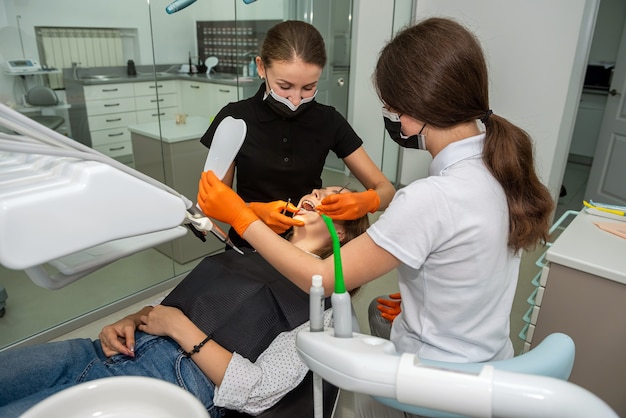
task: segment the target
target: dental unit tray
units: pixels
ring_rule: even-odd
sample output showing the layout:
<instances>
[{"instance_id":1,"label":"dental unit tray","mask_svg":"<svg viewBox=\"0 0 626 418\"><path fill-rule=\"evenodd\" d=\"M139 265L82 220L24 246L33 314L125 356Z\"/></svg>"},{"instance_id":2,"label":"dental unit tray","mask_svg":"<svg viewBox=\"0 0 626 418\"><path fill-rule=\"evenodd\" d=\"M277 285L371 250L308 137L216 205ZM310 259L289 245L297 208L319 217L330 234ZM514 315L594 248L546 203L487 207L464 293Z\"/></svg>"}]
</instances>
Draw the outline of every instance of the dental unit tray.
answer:
<instances>
[{"instance_id":1,"label":"dental unit tray","mask_svg":"<svg viewBox=\"0 0 626 418\"><path fill-rule=\"evenodd\" d=\"M188 232L184 225L212 233L227 244L229 238L188 199L166 185L115 160L37 123L0 103L0 125L17 135L0 133L0 264L11 269L24 270L37 285L56 290L110 263L139 251L179 238ZM234 158L245 137L246 128L244 121L228 118L217 128L221 135L215 137L216 143L227 142L237 149L228 151L228 158ZM222 171L232 163L214 156ZM51 276L44 267L46 263L59 271ZM207 161L206 168L213 169L213 164Z\"/></svg>"}]
</instances>

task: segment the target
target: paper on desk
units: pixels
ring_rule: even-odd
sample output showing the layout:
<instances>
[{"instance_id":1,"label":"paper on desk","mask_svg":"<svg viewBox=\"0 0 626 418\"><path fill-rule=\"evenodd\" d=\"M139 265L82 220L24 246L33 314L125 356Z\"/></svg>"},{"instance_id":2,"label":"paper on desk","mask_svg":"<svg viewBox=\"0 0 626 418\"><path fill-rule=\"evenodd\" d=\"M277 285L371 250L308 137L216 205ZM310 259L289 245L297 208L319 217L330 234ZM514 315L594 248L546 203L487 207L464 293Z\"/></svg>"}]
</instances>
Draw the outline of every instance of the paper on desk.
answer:
<instances>
[{"instance_id":1,"label":"paper on desk","mask_svg":"<svg viewBox=\"0 0 626 418\"><path fill-rule=\"evenodd\" d=\"M596 226L603 230L616 235L622 238L626 239L626 223L601 222L593 222Z\"/></svg>"}]
</instances>

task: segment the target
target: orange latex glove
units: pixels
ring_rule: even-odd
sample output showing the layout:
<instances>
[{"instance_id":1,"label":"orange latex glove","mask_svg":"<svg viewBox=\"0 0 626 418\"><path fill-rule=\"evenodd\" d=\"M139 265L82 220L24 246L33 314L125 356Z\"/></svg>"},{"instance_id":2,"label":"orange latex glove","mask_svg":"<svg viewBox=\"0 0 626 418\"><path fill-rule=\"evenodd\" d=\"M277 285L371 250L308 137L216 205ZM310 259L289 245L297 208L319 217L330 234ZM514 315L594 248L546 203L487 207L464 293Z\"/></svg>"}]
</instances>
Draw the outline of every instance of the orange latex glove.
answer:
<instances>
[{"instance_id":1,"label":"orange latex glove","mask_svg":"<svg viewBox=\"0 0 626 418\"><path fill-rule=\"evenodd\" d=\"M381 313L381 316L391 322L396 318L401 311L401 297L400 293L389 294L389 296L392 300L381 298L377 298L378 305L377 308Z\"/></svg>"},{"instance_id":2,"label":"orange latex glove","mask_svg":"<svg viewBox=\"0 0 626 418\"><path fill-rule=\"evenodd\" d=\"M300 220L297 220L283 214L283 211L294 213L297 213L298 209L296 206L291 203L287 203L286 201L280 200L266 203L258 202L250 202L249 206L256 216L272 229L275 233L280 234L286 231L293 226L303 226L304 222Z\"/></svg>"},{"instance_id":3,"label":"orange latex glove","mask_svg":"<svg viewBox=\"0 0 626 418\"><path fill-rule=\"evenodd\" d=\"M334 220L354 220L363 216L369 212L373 213L377 210L380 204L380 199L378 195L373 189L364 192L342 193L333 194L326 197L316 209L320 214L325 214Z\"/></svg>"},{"instance_id":4,"label":"orange latex glove","mask_svg":"<svg viewBox=\"0 0 626 418\"><path fill-rule=\"evenodd\" d=\"M230 224L241 237L251 223L259 219L243 200L239 196L239 195L217 178L212 171L203 172L199 183L198 204L206 216Z\"/></svg>"}]
</instances>

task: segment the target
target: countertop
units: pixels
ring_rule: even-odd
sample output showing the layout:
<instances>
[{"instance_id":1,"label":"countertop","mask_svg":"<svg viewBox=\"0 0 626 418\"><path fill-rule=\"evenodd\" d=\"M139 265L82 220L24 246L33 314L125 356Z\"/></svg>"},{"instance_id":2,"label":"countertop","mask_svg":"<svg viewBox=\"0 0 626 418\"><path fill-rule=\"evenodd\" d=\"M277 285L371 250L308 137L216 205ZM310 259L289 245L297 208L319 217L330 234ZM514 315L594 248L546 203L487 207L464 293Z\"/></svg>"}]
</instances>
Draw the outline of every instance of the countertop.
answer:
<instances>
[{"instance_id":1,"label":"countertop","mask_svg":"<svg viewBox=\"0 0 626 418\"><path fill-rule=\"evenodd\" d=\"M561 234L547 251L546 257L548 261L556 263L581 271L621 283L626 285L626 239L600 229L593 222L621 223L626 221L618 221L600 216L593 215L581 210L571 223Z\"/></svg>"},{"instance_id":2,"label":"countertop","mask_svg":"<svg viewBox=\"0 0 626 418\"><path fill-rule=\"evenodd\" d=\"M138 75L131 76L126 74L101 74L111 76L108 78L89 78L94 76L87 73L78 75L80 77L74 81L84 86L136 82L148 82L156 80L158 81L167 80L183 80L234 86L251 85L257 86L261 84L261 80L257 78L238 76L234 74L217 74L213 75L201 74L171 73L160 72L155 75L154 73L138 73Z\"/></svg>"},{"instance_id":3,"label":"countertop","mask_svg":"<svg viewBox=\"0 0 626 418\"><path fill-rule=\"evenodd\" d=\"M128 126L128 129L133 133L139 134L152 139L159 140L169 143L173 143L190 140L198 140L206 131L210 124L210 118L194 116L192 117L187 117L185 124L176 124L175 120L168 120L159 122L153 122Z\"/></svg>"}]
</instances>

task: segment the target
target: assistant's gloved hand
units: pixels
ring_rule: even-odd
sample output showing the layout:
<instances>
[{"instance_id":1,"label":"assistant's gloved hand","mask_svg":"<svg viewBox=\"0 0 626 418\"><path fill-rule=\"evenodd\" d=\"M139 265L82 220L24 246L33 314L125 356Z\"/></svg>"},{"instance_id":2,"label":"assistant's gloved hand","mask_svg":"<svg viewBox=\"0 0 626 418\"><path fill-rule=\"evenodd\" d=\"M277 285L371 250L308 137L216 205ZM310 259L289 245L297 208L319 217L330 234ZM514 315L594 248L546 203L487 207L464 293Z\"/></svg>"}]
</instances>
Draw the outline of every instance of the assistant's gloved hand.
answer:
<instances>
[{"instance_id":1,"label":"assistant's gloved hand","mask_svg":"<svg viewBox=\"0 0 626 418\"><path fill-rule=\"evenodd\" d=\"M325 214L334 220L354 220L363 216L369 212L373 213L377 210L380 204L380 199L378 195L373 189L364 192L342 193L333 194L326 197L316 209L320 214Z\"/></svg>"},{"instance_id":2,"label":"assistant's gloved hand","mask_svg":"<svg viewBox=\"0 0 626 418\"><path fill-rule=\"evenodd\" d=\"M280 234L286 231L293 226L303 226L304 222L300 220L296 220L281 213L285 211L293 213L298 213L298 208L294 205L281 200L276 201L264 203L260 202L250 202L249 206L256 216L272 229L275 233Z\"/></svg>"},{"instance_id":3,"label":"assistant's gloved hand","mask_svg":"<svg viewBox=\"0 0 626 418\"><path fill-rule=\"evenodd\" d=\"M377 309L381 312L381 316L391 322L396 318L401 311L401 294L399 293L389 294L389 296L392 300L381 298L377 298L378 306L377 304Z\"/></svg>"},{"instance_id":4,"label":"assistant's gloved hand","mask_svg":"<svg viewBox=\"0 0 626 418\"><path fill-rule=\"evenodd\" d=\"M198 204L206 216L230 224L241 237L251 223L259 219L254 213L239 196L239 195L217 178L212 171L203 172L199 183Z\"/></svg>"}]
</instances>

